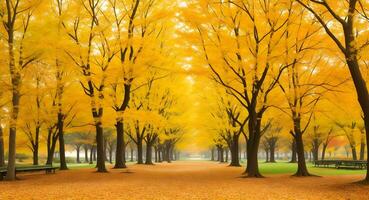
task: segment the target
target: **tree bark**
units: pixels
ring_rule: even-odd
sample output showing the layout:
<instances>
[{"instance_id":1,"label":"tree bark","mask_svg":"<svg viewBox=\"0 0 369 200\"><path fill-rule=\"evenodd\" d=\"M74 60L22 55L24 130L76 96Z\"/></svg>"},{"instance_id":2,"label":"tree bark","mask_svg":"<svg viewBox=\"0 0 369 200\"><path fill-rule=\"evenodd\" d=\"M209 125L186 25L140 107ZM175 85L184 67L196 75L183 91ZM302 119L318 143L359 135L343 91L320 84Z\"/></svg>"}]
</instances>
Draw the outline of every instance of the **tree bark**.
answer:
<instances>
[{"instance_id":1,"label":"tree bark","mask_svg":"<svg viewBox=\"0 0 369 200\"><path fill-rule=\"evenodd\" d=\"M33 147L33 165L37 165L39 164L38 160L39 148L39 140L40 128L41 127L37 126L35 132L35 139Z\"/></svg>"},{"instance_id":2,"label":"tree bark","mask_svg":"<svg viewBox=\"0 0 369 200\"><path fill-rule=\"evenodd\" d=\"M130 161L133 162L134 162L133 156L134 154L134 150L135 149L131 148L131 150L130 154L131 152L130 157Z\"/></svg>"},{"instance_id":3,"label":"tree bark","mask_svg":"<svg viewBox=\"0 0 369 200\"><path fill-rule=\"evenodd\" d=\"M295 172L295 176L310 176L310 174L307 169L306 164L305 158L305 154L303 140L301 132L298 129L297 132L295 130L295 136L296 144L298 159L298 168L296 174Z\"/></svg>"},{"instance_id":4,"label":"tree bark","mask_svg":"<svg viewBox=\"0 0 369 200\"><path fill-rule=\"evenodd\" d=\"M267 164L270 160L269 157L270 153L268 149L265 149L266 161Z\"/></svg>"},{"instance_id":5,"label":"tree bark","mask_svg":"<svg viewBox=\"0 0 369 200\"><path fill-rule=\"evenodd\" d=\"M59 148L60 166L59 170L66 170L68 169L65 156L65 150L64 133L64 116L60 111L58 114L58 120L57 125L58 129L59 143Z\"/></svg>"},{"instance_id":6,"label":"tree bark","mask_svg":"<svg viewBox=\"0 0 369 200\"><path fill-rule=\"evenodd\" d=\"M152 159L152 143L147 143L146 148L146 159L145 164L150 165L152 165L153 164Z\"/></svg>"},{"instance_id":7,"label":"tree bark","mask_svg":"<svg viewBox=\"0 0 369 200\"><path fill-rule=\"evenodd\" d=\"M97 122L95 126L96 130L96 141L97 147L96 145L97 159L97 164L96 164L98 173L99 172L107 172L105 165L105 161L104 148L105 150L104 143L103 128L101 122Z\"/></svg>"},{"instance_id":8,"label":"tree bark","mask_svg":"<svg viewBox=\"0 0 369 200\"><path fill-rule=\"evenodd\" d=\"M212 148L211 151L211 161L214 161L214 148Z\"/></svg>"},{"instance_id":9,"label":"tree bark","mask_svg":"<svg viewBox=\"0 0 369 200\"><path fill-rule=\"evenodd\" d=\"M290 163L297 163L297 156L296 145L296 141L294 137L293 140L293 141L291 145L291 158Z\"/></svg>"},{"instance_id":10,"label":"tree bark","mask_svg":"<svg viewBox=\"0 0 369 200\"><path fill-rule=\"evenodd\" d=\"M116 124L117 137L116 156L116 160L114 168L126 168L125 155L125 150L124 131L124 126L123 121L118 121Z\"/></svg>"},{"instance_id":11,"label":"tree bark","mask_svg":"<svg viewBox=\"0 0 369 200\"><path fill-rule=\"evenodd\" d=\"M362 162L365 158L365 141L364 134L361 135L362 139L361 137L360 150L360 159Z\"/></svg>"},{"instance_id":12,"label":"tree bark","mask_svg":"<svg viewBox=\"0 0 369 200\"><path fill-rule=\"evenodd\" d=\"M80 145L77 145L76 148L77 157L76 160L77 163L81 163L80 160Z\"/></svg>"},{"instance_id":13,"label":"tree bark","mask_svg":"<svg viewBox=\"0 0 369 200\"><path fill-rule=\"evenodd\" d=\"M156 146L154 147L155 155L154 153L155 159L154 157L155 162L158 162L158 150Z\"/></svg>"},{"instance_id":14,"label":"tree bark","mask_svg":"<svg viewBox=\"0 0 369 200\"><path fill-rule=\"evenodd\" d=\"M94 147L95 146L91 145L90 150L90 157L89 164L93 164L93 157L94 151Z\"/></svg>"},{"instance_id":15,"label":"tree bark","mask_svg":"<svg viewBox=\"0 0 369 200\"><path fill-rule=\"evenodd\" d=\"M355 160L357 160L357 154L356 147L355 146L351 146L352 155L352 159Z\"/></svg>"},{"instance_id":16,"label":"tree bark","mask_svg":"<svg viewBox=\"0 0 369 200\"><path fill-rule=\"evenodd\" d=\"M325 158L326 151L328 144L323 144L322 149L321 160L324 160Z\"/></svg>"},{"instance_id":17,"label":"tree bark","mask_svg":"<svg viewBox=\"0 0 369 200\"><path fill-rule=\"evenodd\" d=\"M88 153L88 148L86 144L84 145L84 149L85 157L84 162L87 163L89 162Z\"/></svg>"},{"instance_id":18,"label":"tree bark","mask_svg":"<svg viewBox=\"0 0 369 200\"><path fill-rule=\"evenodd\" d=\"M225 149L225 155L226 153L225 158L225 162L228 163L229 155L229 150L227 149Z\"/></svg>"},{"instance_id":19,"label":"tree bark","mask_svg":"<svg viewBox=\"0 0 369 200\"><path fill-rule=\"evenodd\" d=\"M320 146L318 141L313 141L313 145L311 146L313 146L312 151L313 161L316 161L320 158L318 157L319 151L319 146Z\"/></svg>"},{"instance_id":20,"label":"tree bark","mask_svg":"<svg viewBox=\"0 0 369 200\"><path fill-rule=\"evenodd\" d=\"M276 162L275 157L275 147L276 146L272 145L270 147L270 157L269 162L274 163Z\"/></svg>"},{"instance_id":21,"label":"tree bark","mask_svg":"<svg viewBox=\"0 0 369 200\"><path fill-rule=\"evenodd\" d=\"M143 144L141 139L137 138L137 145L136 143L137 147L137 164L143 164Z\"/></svg>"},{"instance_id":22,"label":"tree bark","mask_svg":"<svg viewBox=\"0 0 369 200\"><path fill-rule=\"evenodd\" d=\"M48 130L47 145L47 158L46 165L52 165L53 163L54 156L55 152L56 144L58 140L58 137L57 132L53 132L53 130L52 128Z\"/></svg>"},{"instance_id":23,"label":"tree bark","mask_svg":"<svg viewBox=\"0 0 369 200\"><path fill-rule=\"evenodd\" d=\"M239 134L234 134L232 138L231 145L230 144L231 158L231 162L229 166L241 167L239 166L241 166L239 160L239 153L238 155L239 149Z\"/></svg>"},{"instance_id":24,"label":"tree bark","mask_svg":"<svg viewBox=\"0 0 369 200\"><path fill-rule=\"evenodd\" d=\"M246 171L243 173L248 177L252 177L257 178L264 177L260 174L259 170L258 163L258 151L260 142L261 132L261 124L262 114L257 114L253 111L256 110L251 108L249 112L249 120L248 124L249 134L249 138L247 141L247 164Z\"/></svg>"},{"instance_id":25,"label":"tree bark","mask_svg":"<svg viewBox=\"0 0 369 200\"><path fill-rule=\"evenodd\" d=\"M224 148L220 148L219 151L221 152L219 154L220 158L220 162L223 163L224 161Z\"/></svg>"},{"instance_id":26,"label":"tree bark","mask_svg":"<svg viewBox=\"0 0 369 200\"><path fill-rule=\"evenodd\" d=\"M9 70L11 75L12 91L11 89L12 94L10 116L8 148L8 162L6 180L15 180L16 178L15 170L16 154L16 140L17 124L19 111L19 107L21 95L20 93L21 79L20 69L17 69L15 64L14 41L14 30L15 18L18 13L14 13L14 18L10 17L11 12L12 14L11 2L7 0L6 2L6 6L8 14L8 19L7 23L5 23L7 31L8 37L8 50L9 66Z\"/></svg>"}]
</instances>

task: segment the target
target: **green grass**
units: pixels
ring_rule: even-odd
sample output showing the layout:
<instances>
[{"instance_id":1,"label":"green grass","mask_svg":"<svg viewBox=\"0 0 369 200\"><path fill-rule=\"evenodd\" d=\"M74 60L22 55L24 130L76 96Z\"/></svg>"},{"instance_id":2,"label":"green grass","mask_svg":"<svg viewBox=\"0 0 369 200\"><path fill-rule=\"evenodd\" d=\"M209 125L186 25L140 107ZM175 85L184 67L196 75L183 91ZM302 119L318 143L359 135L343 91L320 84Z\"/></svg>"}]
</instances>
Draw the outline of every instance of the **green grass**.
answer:
<instances>
[{"instance_id":1,"label":"green grass","mask_svg":"<svg viewBox=\"0 0 369 200\"><path fill-rule=\"evenodd\" d=\"M296 172L297 168L297 164L295 163L290 163L283 161L279 161L281 162L274 163L270 163L260 162L259 165L260 172L265 175L284 174L293 174ZM350 175L365 174L367 170L347 169L323 168L314 167L311 163L310 163L307 164L310 173L316 175L322 176L333 175Z\"/></svg>"}]
</instances>

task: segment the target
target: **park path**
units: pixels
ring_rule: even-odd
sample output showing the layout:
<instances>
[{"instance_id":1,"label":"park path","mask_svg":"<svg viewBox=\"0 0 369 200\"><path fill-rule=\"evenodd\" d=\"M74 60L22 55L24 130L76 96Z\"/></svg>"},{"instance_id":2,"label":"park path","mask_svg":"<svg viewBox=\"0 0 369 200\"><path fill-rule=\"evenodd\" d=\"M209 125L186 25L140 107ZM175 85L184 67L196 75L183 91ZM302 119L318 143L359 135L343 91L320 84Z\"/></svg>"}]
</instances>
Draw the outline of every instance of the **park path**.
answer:
<instances>
[{"instance_id":1,"label":"park path","mask_svg":"<svg viewBox=\"0 0 369 200\"><path fill-rule=\"evenodd\" d=\"M19 175L20 180L15 182L0 182L0 200L7 199L110 199L161 199L165 200L182 199L209 199L213 200L224 199L296 199L300 200L307 199L353 199L369 199L369 186L363 186L353 183L363 178L359 175L349 176L335 176L304 178L295 178L288 175L274 175L267 178L259 179L239 178L244 168L235 168L213 162L189 161L182 161L169 164L165 163L152 166L138 165L131 165L128 169L120 170L111 170L107 173L95 173L93 169L78 169L58 172L52 175L36 174Z\"/></svg>"}]
</instances>

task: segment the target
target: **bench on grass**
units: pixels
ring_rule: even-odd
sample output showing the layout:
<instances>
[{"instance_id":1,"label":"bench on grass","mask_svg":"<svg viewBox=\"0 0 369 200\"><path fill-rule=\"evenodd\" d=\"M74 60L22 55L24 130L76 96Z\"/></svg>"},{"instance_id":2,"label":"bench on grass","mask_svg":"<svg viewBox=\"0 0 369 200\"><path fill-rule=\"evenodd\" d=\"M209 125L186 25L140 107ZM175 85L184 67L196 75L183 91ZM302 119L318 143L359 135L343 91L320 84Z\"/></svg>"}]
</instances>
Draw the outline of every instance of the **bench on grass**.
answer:
<instances>
[{"instance_id":1,"label":"bench on grass","mask_svg":"<svg viewBox=\"0 0 369 200\"><path fill-rule=\"evenodd\" d=\"M28 166L16 167L15 171L16 173L27 172L45 171L46 174L55 173L55 172L58 167L54 167L50 165L45 165L43 166ZM3 180L7 173L7 168L0 168L0 180Z\"/></svg>"},{"instance_id":2,"label":"bench on grass","mask_svg":"<svg viewBox=\"0 0 369 200\"><path fill-rule=\"evenodd\" d=\"M313 162L315 167L333 167L338 169L341 168L360 169L366 169L367 167L367 161L351 160L318 160Z\"/></svg>"}]
</instances>

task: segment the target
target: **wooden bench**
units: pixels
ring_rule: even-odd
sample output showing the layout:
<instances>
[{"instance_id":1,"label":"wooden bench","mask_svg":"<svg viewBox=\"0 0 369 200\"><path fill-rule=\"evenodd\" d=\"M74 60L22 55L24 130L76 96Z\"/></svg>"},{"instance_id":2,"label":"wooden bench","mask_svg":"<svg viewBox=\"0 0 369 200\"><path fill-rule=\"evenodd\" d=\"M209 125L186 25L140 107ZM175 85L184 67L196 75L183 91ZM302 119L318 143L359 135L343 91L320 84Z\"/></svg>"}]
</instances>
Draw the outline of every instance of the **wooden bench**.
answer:
<instances>
[{"instance_id":1,"label":"wooden bench","mask_svg":"<svg viewBox=\"0 0 369 200\"><path fill-rule=\"evenodd\" d=\"M54 167L50 165L46 165L42 166L30 166L16 167L15 171L16 173L27 172L44 171L45 171L46 174L55 173L55 172L58 167ZM7 173L7 168L0 168L0 180L3 180Z\"/></svg>"},{"instance_id":2,"label":"wooden bench","mask_svg":"<svg viewBox=\"0 0 369 200\"><path fill-rule=\"evenodd\" d=\"M317 167L334 167L338 169L342 168L359 169L366 169L367 167L367 161L363 161L347 160L316 160L318 161L314 161L314 166Z\"/></svg>"}]
</instances>

